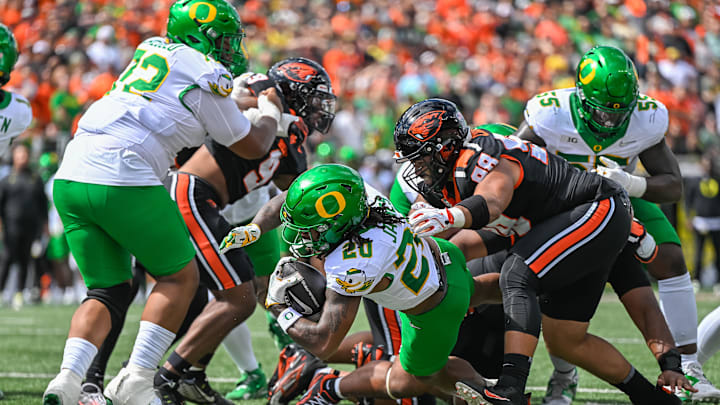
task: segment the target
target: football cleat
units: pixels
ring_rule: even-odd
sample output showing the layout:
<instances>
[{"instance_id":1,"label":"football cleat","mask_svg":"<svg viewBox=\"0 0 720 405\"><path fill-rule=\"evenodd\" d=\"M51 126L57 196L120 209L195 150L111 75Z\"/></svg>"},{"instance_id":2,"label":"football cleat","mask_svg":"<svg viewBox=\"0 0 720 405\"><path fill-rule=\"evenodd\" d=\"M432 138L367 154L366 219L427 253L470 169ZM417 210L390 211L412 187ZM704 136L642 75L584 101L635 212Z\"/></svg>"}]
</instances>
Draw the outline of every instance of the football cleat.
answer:
<instances>
[{"instance_id":1,"label":"football cleat","mask_svg":"<svg viewBox=\"0 0 720 405\"><path fill-rule=\"evenodd\" d=\"M104 395L103 396L102 388L96 384L91 382L86 382L82 384L79 398L78 405L107 405L112 403L108 402Z\"/></svg>"},{"instance_id":2,"label":"football cleat","mask_svg":"<svg viewBox=\"0 0 720 405\"><path fill-rule=\"evenodd\" d=\"M140 405L146 405L155 400L156 396L153 390L153 381L156 370L142 367L134 364L129 364L120 370L116 376L107 385L104 392L105 397L115 404Z\"/></svg>"},{"instance_id":3,"label":"football cleat","mask_svg":"<svg viewBox=\"0 0 720 405\"><path fill-rule=\"evenodd\" d=\"M43 395L43 405L73 405L77 404L80 393L82 378L78 375L68 369L62 369L58 375L49 383Z\"/></svg>"},{"instance_id":4,"label":"football cleat","mask_svg":"<svg viewBox=\"0 0 720 405\"><path fill-rule=\"evenodd\" d=\"M365 343L361 341L355 344L351 350L351 362L358 368L374 360L389 360L390 356L387 354L383 345L374 345Z\"/></svg>"},{"instance_id":5,"label":"football cleat","mask_svg":"<svg viewBox=\"0 0 720 405\"><path fill-rule=\"evenodd\" d=\"M162 384L154 386L154 392L156 396L150 405L185 405L185 400L182 395L177 391L178 383L170 381L167 381Z\"/></svg>"},{"instance_id":6,"label":"football cleat","mask_svg":"<svg viewBox=\"0 0 720 405\"><path fill-rule=\"evenodd\" d=\"M574 368L570 371L565 373L561 373L556 370L553 373L549 381L545 395L542 401L542 405L570 405L575 397L576 395L578 383L578 375L577 368Z\"/></svg>"},{"instance_id":7,"label":"football cleat","mask_svg":"<svg viewBox=\"0 0 720 405\"><path fill-rule=\"evenodd\" d=\"M696 401L703 402L720 402L720 390L713 385L705 376L701 365L696 362L686 362L681 365L687 379L688 379L698 391L694 393L686 390L676 393L682 400L686 401L690 400L694 402Z\"/></svg>"},{"instance_id":8,"label":"football cleat","mask_svg":"<svg viewBox=\"0 0 720 405\"><path fill-rule=\"evenodd\" d=\"M267 379L261 368L259 367L255 370L244 373L243 377L237 381L235 389L224 396L228 399L235 400L259 398L267 397L268 393L268 386Z\"/></svg>"},{"instance_id":9,"label":"football cleat","mask_svg":"<svg viewBox=\"0 0 720 405\"><path fill-rule=\"evenodd\" d=\"M198 404L233 405L233 402L226 399L211 387L204 370L193 370L185 373L179 381L177 388L177 393L185 399Z\"/></svg>"},{"instance_id":10,"label":"football cleat","mask_svg":"<svg viewBox=\"0 0 720 405\"><path fill-rule=\"evenodd\" d=\"M482 386L470 381L462 381L456 383L456 394L470 405L477 405L481 404L494 405L530 405L530 394L524 394L511 386L495 386L491 387L487 385Z\"/></svg>"},{"instance_id":11,"label":"football cleat","mask_svg":"<svg viewBox=\"0 0 720 405\"><path fill-rule=\"evenodd\" d=\"M328 368L327 370L321 371L314 376L306 393L297 403L297 405L330 405L340 402L341 398L334 394L329 384L334 384L334 380L338 378L339 371L330 369Z\"/></svg>"},{"instance_id":12,"label":"football cleat","mask_svg":"<svg viewBox=\"0 0 720 405\"><path fill-rule=\"evenodd\" d=\"M268 385L268 396L270 405L285 405L304 391L310 383L316 370L326 366L324 362L298 345L294 343L287 346L281 353L278 365Z\"/></svg>"}]
</instances>

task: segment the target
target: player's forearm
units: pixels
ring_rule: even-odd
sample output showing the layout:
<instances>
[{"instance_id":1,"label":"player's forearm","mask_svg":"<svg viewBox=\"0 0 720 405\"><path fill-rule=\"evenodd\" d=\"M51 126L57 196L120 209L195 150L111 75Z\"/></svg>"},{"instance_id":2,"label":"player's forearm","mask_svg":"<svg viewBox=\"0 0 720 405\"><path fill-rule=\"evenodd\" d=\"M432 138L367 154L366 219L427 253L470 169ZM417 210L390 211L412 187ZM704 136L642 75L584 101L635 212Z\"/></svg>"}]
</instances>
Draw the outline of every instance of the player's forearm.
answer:
<instances>
[{"instance_id":1,"label":"player's forearm","mask_svg":"<svg viewBox=\"0 0 720 405\"><path fill-rule=\"evenodd\" d=\"M677 202L682 198L683 188L682 178L673 174L661 174L646 178L647 187L645 192L642 197L643 199L657 203L672 203Z\"/></svg>"},{"instance_id":2,"label":"player's forearm","mask_svg":"<svg viewBox=\"0 0 720 405\"><path fill-rule=\"evenodd\" d=\"M342 317L331 312L323 313L319 322L314 322L304 318L299 319L285 331L293 340L318 357L322 359L327 359L336 352L345 334L343 333L338 339L338 332L342 324ZM274 305L269 309L277 318L287 307L283 305Z\"/></svg>"},{"instance_id":3,"label":"player's forearm","mask_svg":"<svg viewBox=\"0 0 720 405\"><path fill-rule=\"evenodd\" d=\"M631 318L642 334L647 343L648 347L656 358L674 347L674 340L663 316L652 291L651 287L638 287L629 291L622 296L621 300Z\"/></svg>"},{"instance_id":4,"label":"player's forearm","mask_svg":"<svg viewBox=\"0 0 720 405\"><path fill-rule=\"evenodd\" d=\"M269 202L262 206L253 219L252 222L259 226L262 232L265 233L280 226L280 213L283 202L284 203L287 192L285 191L272 198Z\"/></svg>"}]
</instances>

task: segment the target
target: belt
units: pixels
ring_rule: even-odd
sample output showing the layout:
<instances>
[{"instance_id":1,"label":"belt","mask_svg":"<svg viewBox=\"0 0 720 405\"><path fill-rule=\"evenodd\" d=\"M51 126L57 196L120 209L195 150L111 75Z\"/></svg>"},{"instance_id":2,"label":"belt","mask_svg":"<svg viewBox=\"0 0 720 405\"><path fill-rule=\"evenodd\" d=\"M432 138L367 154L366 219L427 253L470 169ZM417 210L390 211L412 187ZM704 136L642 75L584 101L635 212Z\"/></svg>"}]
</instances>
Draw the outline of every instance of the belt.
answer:
<instances>
[{"instance_id":1,"label":"belt","mask_svg":"<svg viewBox=\"0 0 720 405\"><path fill-rule=\"evenodd\" d=\"M446 271L444 265L451 263L449 256L445 252L441 252L437 242L431 238L427 238L423 239L428 243L433 256L438 274L439 286L437 290L429 297L421 303L414 307L407 310L401 311L409 315L420 315L429 311L439 305L445 297L447 290Z\"/></svg>"}]
</instances>

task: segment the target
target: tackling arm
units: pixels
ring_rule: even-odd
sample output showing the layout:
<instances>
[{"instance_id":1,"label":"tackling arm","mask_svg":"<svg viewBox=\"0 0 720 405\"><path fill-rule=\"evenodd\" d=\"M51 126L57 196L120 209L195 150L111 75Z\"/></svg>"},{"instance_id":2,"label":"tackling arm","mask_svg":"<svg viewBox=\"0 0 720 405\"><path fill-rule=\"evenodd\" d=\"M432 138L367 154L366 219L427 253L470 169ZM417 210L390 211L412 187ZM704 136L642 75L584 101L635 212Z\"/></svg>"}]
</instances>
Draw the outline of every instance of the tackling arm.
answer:
<instances>
[{"instance_id":1,"label":"tackling arm","mask_svg":"<svg viewBox=\"0 0 720 405\"><path fill-rule=\"evenodd\" d=\"M268 153L275 139L278 123L281 117L282 103L274 88L269 88L261 93L258 99L258 105L261 116L255 123L253 123L249 132L244 138L230 145L228 148L242 158L251 159L259 159Z\"/></svg>"},{"instance_id":2,"label":"tackling arm","mask_svg":"<svg viewBox=\"0 0 720 405\"><path fill-rule=\"evenodd\" d=\"M640 153L639 157L645 169L650 175L646 180L647 187L645 192L642 196L643 199L658 203L667 203L676 202L680 200L682 196L683 186L682 179L678 163L675 157L664 140Z\"/></svg>"},{"instance_id":3,"label":"tackling arm","mask_svg":"<svg viewBox=\"0 0 720 405\"><path fill-rule=\"evenodd\" d=\"M320 358L327 359L336 352L353 323L361 301L361 297L351 297L341 295L327 288L325 302L318 323L305 318L301 318L291 325L286 331L292 338L296 342ZM279 316L282 311L288 307L278 304L268 308L274 315Z\"/></svg>"}]
</instances>

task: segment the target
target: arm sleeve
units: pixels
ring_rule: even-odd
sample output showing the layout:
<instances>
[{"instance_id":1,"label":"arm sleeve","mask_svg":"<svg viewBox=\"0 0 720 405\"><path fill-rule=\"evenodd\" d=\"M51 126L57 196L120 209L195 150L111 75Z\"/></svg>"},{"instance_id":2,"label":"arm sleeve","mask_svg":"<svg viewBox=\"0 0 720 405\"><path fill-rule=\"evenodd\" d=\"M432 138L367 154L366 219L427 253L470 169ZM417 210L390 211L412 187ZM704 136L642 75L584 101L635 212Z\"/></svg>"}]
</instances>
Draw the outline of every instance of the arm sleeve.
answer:
<instances>
[{"instance_id":1,"label":"arm sleeve","mask_svg":"<svg viewBox=\"0 0 720 405\"><path fill-rule=\"evenodd\" d=\"M229 146L247 136L251 128L251 123L242 113L238 108L234 101L229 97L220 97L198 88L188 91L183 98L183 102L192 110L194 114L203 125L209 136L224 146Z\"/></svg>"}]
</instances>

